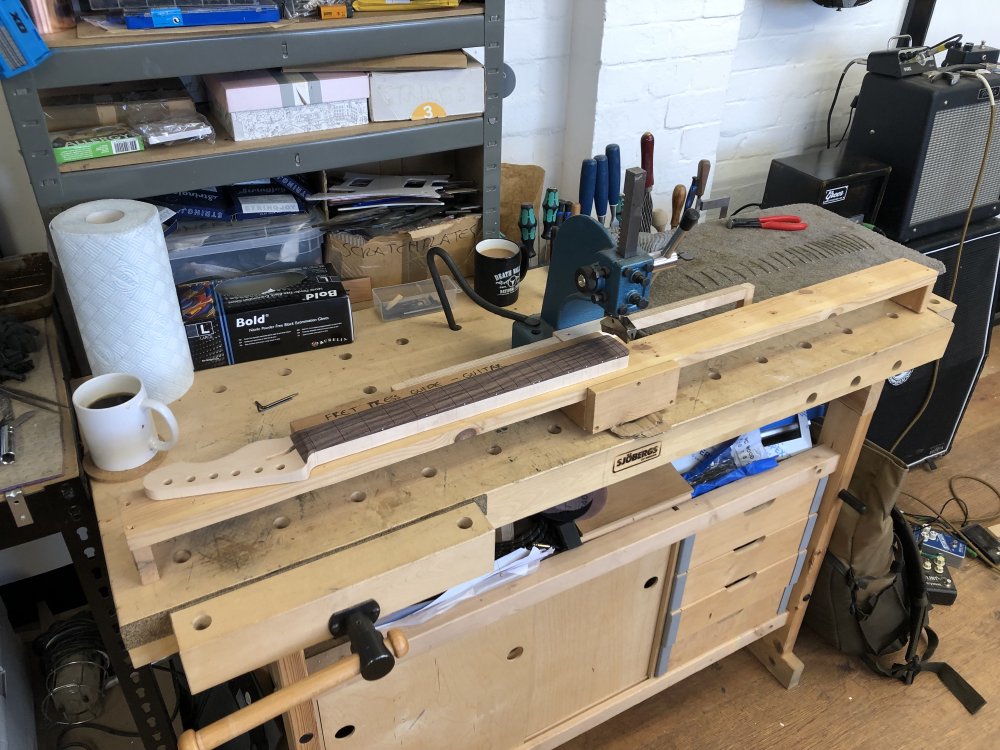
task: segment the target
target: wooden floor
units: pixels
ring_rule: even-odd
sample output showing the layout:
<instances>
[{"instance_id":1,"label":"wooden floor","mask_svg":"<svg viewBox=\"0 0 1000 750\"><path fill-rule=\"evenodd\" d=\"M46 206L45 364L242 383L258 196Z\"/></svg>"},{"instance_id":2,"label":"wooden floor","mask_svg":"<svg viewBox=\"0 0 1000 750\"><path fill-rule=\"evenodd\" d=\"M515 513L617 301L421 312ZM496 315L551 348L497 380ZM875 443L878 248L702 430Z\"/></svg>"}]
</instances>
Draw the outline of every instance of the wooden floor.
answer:
<instances>
[{"instance_id":1,"label":"wooden floor","mask_svg":"<svg viewBox=\"0 0 1000 750\"><path fill-rule=\"evenodd\" d=\"M845 750L864 748L891 750L932 746L960 750L985 750L1000 747L1000 577L972 559L953 573L959 596L954 606L934 608L930 623L942 639L936 657L951 664L987 699L987 705L971 717L932 674L920 675L911 687L873 674L856 659L835 652L804 628L796 652L806 665L801 684L790 692L781 687L750 654L741 651L564 745L562 750L719 750L808 749ZM939 460L937 471L913 470L903 488L939 509L949 495L948 480L955 475L973 475L1000 486L1000 351L987 365L950 454ZM969 503L971 517L1000 515L1000 499L974 482L958 479L954 490ZM920 506L909 500L900 503L905 510L920 512ZM954 502L945 516L954 521L957 511Z\"/></svg>"}]
</instances>

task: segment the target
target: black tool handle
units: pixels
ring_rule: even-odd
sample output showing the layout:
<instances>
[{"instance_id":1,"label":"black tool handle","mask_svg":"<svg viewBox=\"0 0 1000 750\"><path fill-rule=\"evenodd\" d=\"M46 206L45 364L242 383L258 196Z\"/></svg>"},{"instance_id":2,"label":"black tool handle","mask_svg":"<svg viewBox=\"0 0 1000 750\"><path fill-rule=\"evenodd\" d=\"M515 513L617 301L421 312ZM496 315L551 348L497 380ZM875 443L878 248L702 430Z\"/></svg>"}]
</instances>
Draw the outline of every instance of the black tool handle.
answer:
<instances>
[{"instance_id":1,"label":"black tool handle","mask_svg":"<svg viewBox=\"0 0 1000 750\"><path fill-rule=\"evenodd\" d=\"M362 614L357 612L348 616L346 626L352 652L357 653L360 660L360 671L363 679L370 681L382 678L391 671L395 663L395 658L385 645L383 637L376 629L373 622L369 620Z\"/></svg>"},{"instance_id":2,"label":"black tool handle","mask_svg":"<svg viewBox=\"0 0 1000 750\"><path fill-rule=\"evenodd\" d=\"M351 644L351 651L359 656L360 672L363 678L368 681L380 679L391 671L395 663L395 658L386 646L383 637L375 628L375 624L380 614L380 607L376 601L369 600L351 608L335 613L330 619L328 626L330 632L335 638L348 637Z\"/></svg>"}]
</instances>

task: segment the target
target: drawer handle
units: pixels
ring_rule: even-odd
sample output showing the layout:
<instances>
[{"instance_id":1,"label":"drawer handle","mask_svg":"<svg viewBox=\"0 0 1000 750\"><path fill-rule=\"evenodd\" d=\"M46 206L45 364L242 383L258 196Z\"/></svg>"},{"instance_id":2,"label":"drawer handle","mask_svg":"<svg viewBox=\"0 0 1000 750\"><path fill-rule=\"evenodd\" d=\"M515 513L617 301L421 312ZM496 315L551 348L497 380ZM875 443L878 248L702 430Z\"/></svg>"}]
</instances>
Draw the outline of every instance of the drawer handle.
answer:
<instances>
[{"instance_id":1,"label":"drawer handle","mask_svg":"<svg viewBox=\"0 0 1000 750\"><path fill-rule=\"evenodd\" d=\"M361 674L361 662L358 654L353 654L249 705L230 715L196 731L189 729L179 738L178 750L213 750L303 703L311 700ZM385 644L390 647L396 658L402 658L409 650L408 640L401 631L393 629L388 631Z\"/></svg>"},{"instance_id":2,"label":"drawer handle","mask_svg":"<svg viewBox=\"0 0 1000 750\"><path fill-rule=\"evenodd\" d=\"M742 608L716 621L716 624L722 623L729 619L731 619L737 616L743 612L743 608Z\"/></svg>"},{"instance_id":3,"label":"drawer handle","mask_svg":"<svg viewBox=\"0 0 1000 750\"><path fill-rule=\"evenodd\" d=\"M759 505L745 511L744 510L744 515L750 515L754 513L758 512L770 506L776 502L776 498L772 498Z\"/></svg>"},{"instance_id":4,"label":"drawer handle","mask_svg":"<svg viewBox=\"0 0 1000 750\"><path fill-rule=\"evenodd\" d=\"M740 553L760 545L766 540L766 534L732 549L733 553Z\"/></svg>"},{"instance_id":5,"label":"drawer handle","mask_svg":"<svg viewBox=\"0 0 1000 750\"><path fill-rule=\"evenodd\" d=\"M731 590L752 580L757 577L758 573L756 571L747 575L737 579L725 585L725 590Z\"/></svg>"}]
</instances>

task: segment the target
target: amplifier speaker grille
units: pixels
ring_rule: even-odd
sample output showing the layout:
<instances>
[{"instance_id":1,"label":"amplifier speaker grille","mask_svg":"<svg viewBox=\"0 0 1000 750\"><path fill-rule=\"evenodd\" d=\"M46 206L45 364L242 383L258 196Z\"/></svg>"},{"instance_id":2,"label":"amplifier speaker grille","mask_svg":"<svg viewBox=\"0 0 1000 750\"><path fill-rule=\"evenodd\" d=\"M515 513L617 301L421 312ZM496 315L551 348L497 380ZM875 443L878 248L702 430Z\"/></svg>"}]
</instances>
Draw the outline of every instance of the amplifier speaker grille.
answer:
<instances>
[{"instance_id":1,"label":"amplifier speaker grille","mask_svg":"<svg viewBox=\"0 0 1000 750\"><path fill-rule=\"evenodd\" d=\"M982 150L988 131L990 108L986 101L939 111L935 115L924 166L912 213L911 223L918 223L960 212L967 211L982 158ZM996 202L1000 192L1000 122L995 124L989 159L977 200L977 207ZM994 111L994 120L1000 119Z\"/></svg>"}]
</instances>

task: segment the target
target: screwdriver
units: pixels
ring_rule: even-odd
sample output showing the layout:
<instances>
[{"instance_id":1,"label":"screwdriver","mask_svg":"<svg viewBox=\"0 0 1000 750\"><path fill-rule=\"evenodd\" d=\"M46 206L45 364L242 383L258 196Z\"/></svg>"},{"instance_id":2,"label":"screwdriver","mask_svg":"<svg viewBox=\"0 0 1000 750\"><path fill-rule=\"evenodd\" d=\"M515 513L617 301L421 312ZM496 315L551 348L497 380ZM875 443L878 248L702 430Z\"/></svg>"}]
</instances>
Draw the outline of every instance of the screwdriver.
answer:
<instances>
[{"instance_id":1,"label":"screwdriver","mask_svg":"<svg viewBox=\"0 0 1000 750\"><path fill-rule=\"evenodd\" d=\"M597 163L593 158L583 159L581 167L579 194L579 201L581 205L581 215L590 216L593 210L593 206L596 187Z\"/></svg>"},{"instance_id":2,"label":"screwdriver","mask_svg":"<svg viewBox=\"0 0 1000 750\"><path fill-rule=\"evenodd\" d=\"M558 194L558 189L549 187L546 190L542 205L543 217L543 228L542 239L549 242L548 251L543 259L547 262L551 248L551 232L552 228L555 224L559 201Z\"/></svg>"},{"instance_id":3,"label":"screwdriver","mask_svg":"<svg viewBox=\"0 0 1000 750\"><path fill-rule=\"evenodd\" d=\"M618 224L621 207L621 165L620 148L618 144L608 144L605 153L607 158L608 172L608 197L610 205L611 219L610 224L612 228Z\"/></svg>"},{"instance_id":4,"label":"screwdriver","mask_svg":"<svg viewBox=\"0 0 1000 750\"><path fill-rule=\"evenodd\" d=\"M698 164L696 177L697 183L695 192L696 198L694 202L694 207L700 210L703 202L702 198L706 189L711 166L711 162L706 159L701 159Z\"/></svg>"},{"instance_id":5,"label":"screwdriver","mask_svg":"<svg viewBox=\"0 0 1000 750\"><path fill-rule=\"evenodd\" d=\"M672 211L670 223L671 229L677 229L685 206L685 202L687 191L683 184L679 184L675 186L672 195Z\"/></svg>"},{"instance_id":6,"label":"screwdriver","mask_svg":"<svg viewBox=\"0 0 1000 750\"><path fill-rule=\"evenodd\" d=\"M563 222L571 216L572 201L567 200L559 200L559 207L557 212L556 225L561 226Z\"/></svg>"},{"instance_id":7,"label":"screwdriver","mask_svg":"<svg viewBox=\"0 0 1000 750\"><path fill-rule=\"evenodd\" d=\"M521 204L518 226L520 230L521 246L522 252L526 253L528 258L533 258L536 254L534 246L536 237L537 223L533 203L527 202Z\"/></svg>"},{"instance_id":8,"label":"screwdriver","mask_svg":"<svg viewBox=\"0 0 1000 750\"><path fill-rule=\"evenodd\" d=\"M596 164L595 199L595 204L598 222L603 226L605 225L608 210L609 198L609 161L606 155L601 154L594 157Z\"/></svg>"}]
</instances>

